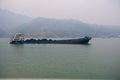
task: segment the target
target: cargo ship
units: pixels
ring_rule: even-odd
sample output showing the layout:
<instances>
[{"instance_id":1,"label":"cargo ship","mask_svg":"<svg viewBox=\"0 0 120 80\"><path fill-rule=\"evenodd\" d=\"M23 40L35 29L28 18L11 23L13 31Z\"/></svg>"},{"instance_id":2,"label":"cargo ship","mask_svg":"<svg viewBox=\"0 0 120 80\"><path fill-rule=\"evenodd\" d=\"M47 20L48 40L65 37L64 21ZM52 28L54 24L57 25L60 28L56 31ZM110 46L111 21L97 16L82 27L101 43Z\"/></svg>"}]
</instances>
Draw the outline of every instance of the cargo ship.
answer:
<instances>
[{"instance_id":1,"label":"cargo ship","mask_svg":"<svg viewBox=\"0 0 120 80\"><path fill-rule=\"evenodd\" d=\"M11 44L88 44L88 43L91 39L91 37L85 36L80 38L68 39L59 40L45 39L37 39L33 38L27 39L24 38L24 34L18 33L17 33L11 38L10 43Z\"/></svg>"}]
</instances>

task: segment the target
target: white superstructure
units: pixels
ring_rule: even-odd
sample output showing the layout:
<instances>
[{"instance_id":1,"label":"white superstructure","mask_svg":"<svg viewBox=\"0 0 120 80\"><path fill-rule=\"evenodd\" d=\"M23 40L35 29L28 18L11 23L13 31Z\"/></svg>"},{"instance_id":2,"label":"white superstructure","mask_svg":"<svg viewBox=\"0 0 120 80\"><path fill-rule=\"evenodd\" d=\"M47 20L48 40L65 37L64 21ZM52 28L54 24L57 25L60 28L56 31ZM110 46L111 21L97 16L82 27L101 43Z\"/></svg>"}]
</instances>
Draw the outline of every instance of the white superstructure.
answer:
<instances>
[{"instance_id":1,"label":"white superstructure","mask_svg":"<svg viewBox=\"0 0 120 80\"><path fill-rule=\"evenodd\" d=\"M20 33L17 33L12 37L11 41L24 41L24 35Z\"/></svg>"}]
</instances>

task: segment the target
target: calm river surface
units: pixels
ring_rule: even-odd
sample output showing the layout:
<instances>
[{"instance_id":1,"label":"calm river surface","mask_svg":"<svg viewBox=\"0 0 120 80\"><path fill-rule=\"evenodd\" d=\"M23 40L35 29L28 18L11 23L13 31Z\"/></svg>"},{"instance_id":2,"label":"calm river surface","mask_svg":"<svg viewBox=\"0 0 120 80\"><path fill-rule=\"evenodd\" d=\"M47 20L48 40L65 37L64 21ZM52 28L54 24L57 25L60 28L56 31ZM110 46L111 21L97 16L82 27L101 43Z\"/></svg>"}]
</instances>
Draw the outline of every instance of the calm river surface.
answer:
<instances>
[{"instance_id":1,"label":"calm river surface","mask_svg":"<svg viewBox=\"0 0 120 80\"><path fill-rule=\"evenodd\" d=\"M9 44L9 39L7 38L0 38L0 78L47 78L74 79L118 79L120 80L120 38L113 38L107 39L97 38L93 39L90 41L90 45L70 44L33 44L15 45Z\"/></svg>"}]
</instances>

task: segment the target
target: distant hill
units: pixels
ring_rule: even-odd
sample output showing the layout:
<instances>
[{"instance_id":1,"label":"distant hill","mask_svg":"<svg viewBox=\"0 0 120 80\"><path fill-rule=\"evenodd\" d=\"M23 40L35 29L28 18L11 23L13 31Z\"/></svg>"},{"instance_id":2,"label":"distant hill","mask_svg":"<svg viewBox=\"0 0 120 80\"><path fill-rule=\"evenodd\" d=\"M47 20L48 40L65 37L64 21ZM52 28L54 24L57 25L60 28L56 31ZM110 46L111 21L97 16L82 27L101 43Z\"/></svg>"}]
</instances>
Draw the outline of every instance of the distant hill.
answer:
<instances>
[{"instance_id":1,"label":"distant hill","mask_svg":"<svg viewBox=\"0 0 120 80\"><path fill-rule=\"evenodd\" d=\"M90 25L95 29L94 32L93 37L101 37L105 38L103 37L107 38L105 37L109 38L114 37L118 37L116 38L120 37L120 26L106 25Z\"/></svg>"},{"instance_id":2,"label":"distant hill","mask_svg":"<svg viewBox=\"0 0 120 80\"><path fill-rule=\"evenodd\" d=\"M35 18L37 19L33 19L31 22L21 25L19 30L17 31L25 34L28 36L39 37L78 37L86 35L89 35L89 37L94 30L92 27L87 24L83 23L79 21L70 19L71 20L58 20L54 19L42 18Z\"/></svg>"},{"instance_id":3,"label":"distant hill","mask_svg":"<svg viewBox=\"0 0 120 80\"><path fill-rule=\"evenodd\" d=\"M19 26L24 23L28 22L32 19L31 18L26 16L15 13L12 12L7 10L0 9L0 28L4 29L6 32L10 32L11 31L15 28Z\"/></svg>"},{"instance_id":4,"label":"distant hill","mask_svg":"<svg viewBox=\"0 0 120 80\"><path fill-rule=\"evenodd\" d=\"M28 23L21 25L19 30L17 31L23 33L27 36L30 37L30 36L37 37L48 37L46 38L51 37L78 37L85 36L100 37L118 37L120 34L120 27L112 26L107 26L97 25L87 24L80 21L70 19L66 20L68 19L61 20L53 19L43 18L42 17L34 19Z\"/></svg>"},{"instance_id":5,"label":"distant hill","mask_svg":"<svg viewBox=\"0 0 120 80\"><path fill-rule=\"evenodd\" d=\"M62 19L64 20L58 19L53 19L45 18L41 17L33 19L27 16L14 13L10 11L0 9L0 37L10 37L10 35L16 33L16 32L20 32L24 34L25 34L26 37L36 37L47 38L52 37L54 38L67 37L65 38L74 37L89 36L94 37L120 37L120 26L116 26L102 25L90 24L84 23L80 21L71 19Z\"/></svg>"},{"instance_id":6,"label":"distant hill","mask_svg":"<svg viewBox=\"0 0 120 80\"><path fill-rule=\"evenodd\" d=\"M0 37L6 37L7 35L5 31L0 28Z\"/></svg>"}]
</instances>

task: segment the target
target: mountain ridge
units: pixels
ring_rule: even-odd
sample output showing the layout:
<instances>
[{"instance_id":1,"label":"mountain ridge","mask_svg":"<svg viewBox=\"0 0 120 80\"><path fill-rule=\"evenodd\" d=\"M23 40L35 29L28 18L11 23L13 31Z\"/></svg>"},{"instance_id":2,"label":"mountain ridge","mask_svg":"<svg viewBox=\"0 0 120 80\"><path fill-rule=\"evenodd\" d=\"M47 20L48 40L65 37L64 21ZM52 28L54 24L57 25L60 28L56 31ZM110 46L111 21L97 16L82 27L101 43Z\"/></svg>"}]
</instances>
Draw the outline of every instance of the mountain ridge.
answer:
<instances>
[{"instance_id":1,"label":"mountain ridge","mask_svg":"<svg viewBox=\"0 0 120 80\"><path fill-rule=\"evenodd\" d=\"M5 36L7 33L7 36L11 36L10 35L15 33L18 32L24 33L27 37L48 37L46 38L52 37L56 38L65 37L79 37L83 36L100 37L119 37L120 35L120 28L119 26L115 27L117 26L100 25L92 24L83 23L82 21L71 19L56 19L40 17L32 19L32 18L22 15L11 12L6 10L1 10L0 8L0 27L1 33L0 35Z\"/></svg>"},{"instance_id":2,"label":"mountain ridge","mask_svg":"<svg viewBox=\"0 0 120 80\"><path fill-rule=\"evenodd\" d=\"M20 26L21 28L22 26L22 29L18 31L28 35L25 36L30 36L37 37L39 34L39 37L45 37L43 36L50 37L75 37L84 36L99 37L118 37L120 34L120 28L116 27L118 28L110 27L109 29L108 25L106 28L106 26L102 26L89 24L84 23L80 21L68 19L64 20L65 19L61 20L53 19L45 18L40 18L42 17L34 19L32 21L24 25ZM25 30L29 29L29 31L27 31Z\"/></svg>"},{"instance_id":3,"label":"mountain ridge","mask_svg":"<svg viewBox=\"0 0 120 80\"><path fill-rule=\"evenodd\" d=\"M16 27L24 23L29 22L32 18L29 17L24 15L19 14L6 10L0 9L0 26L3 30L7 31L7 32Z\"/></svg>"}]
</instances>

